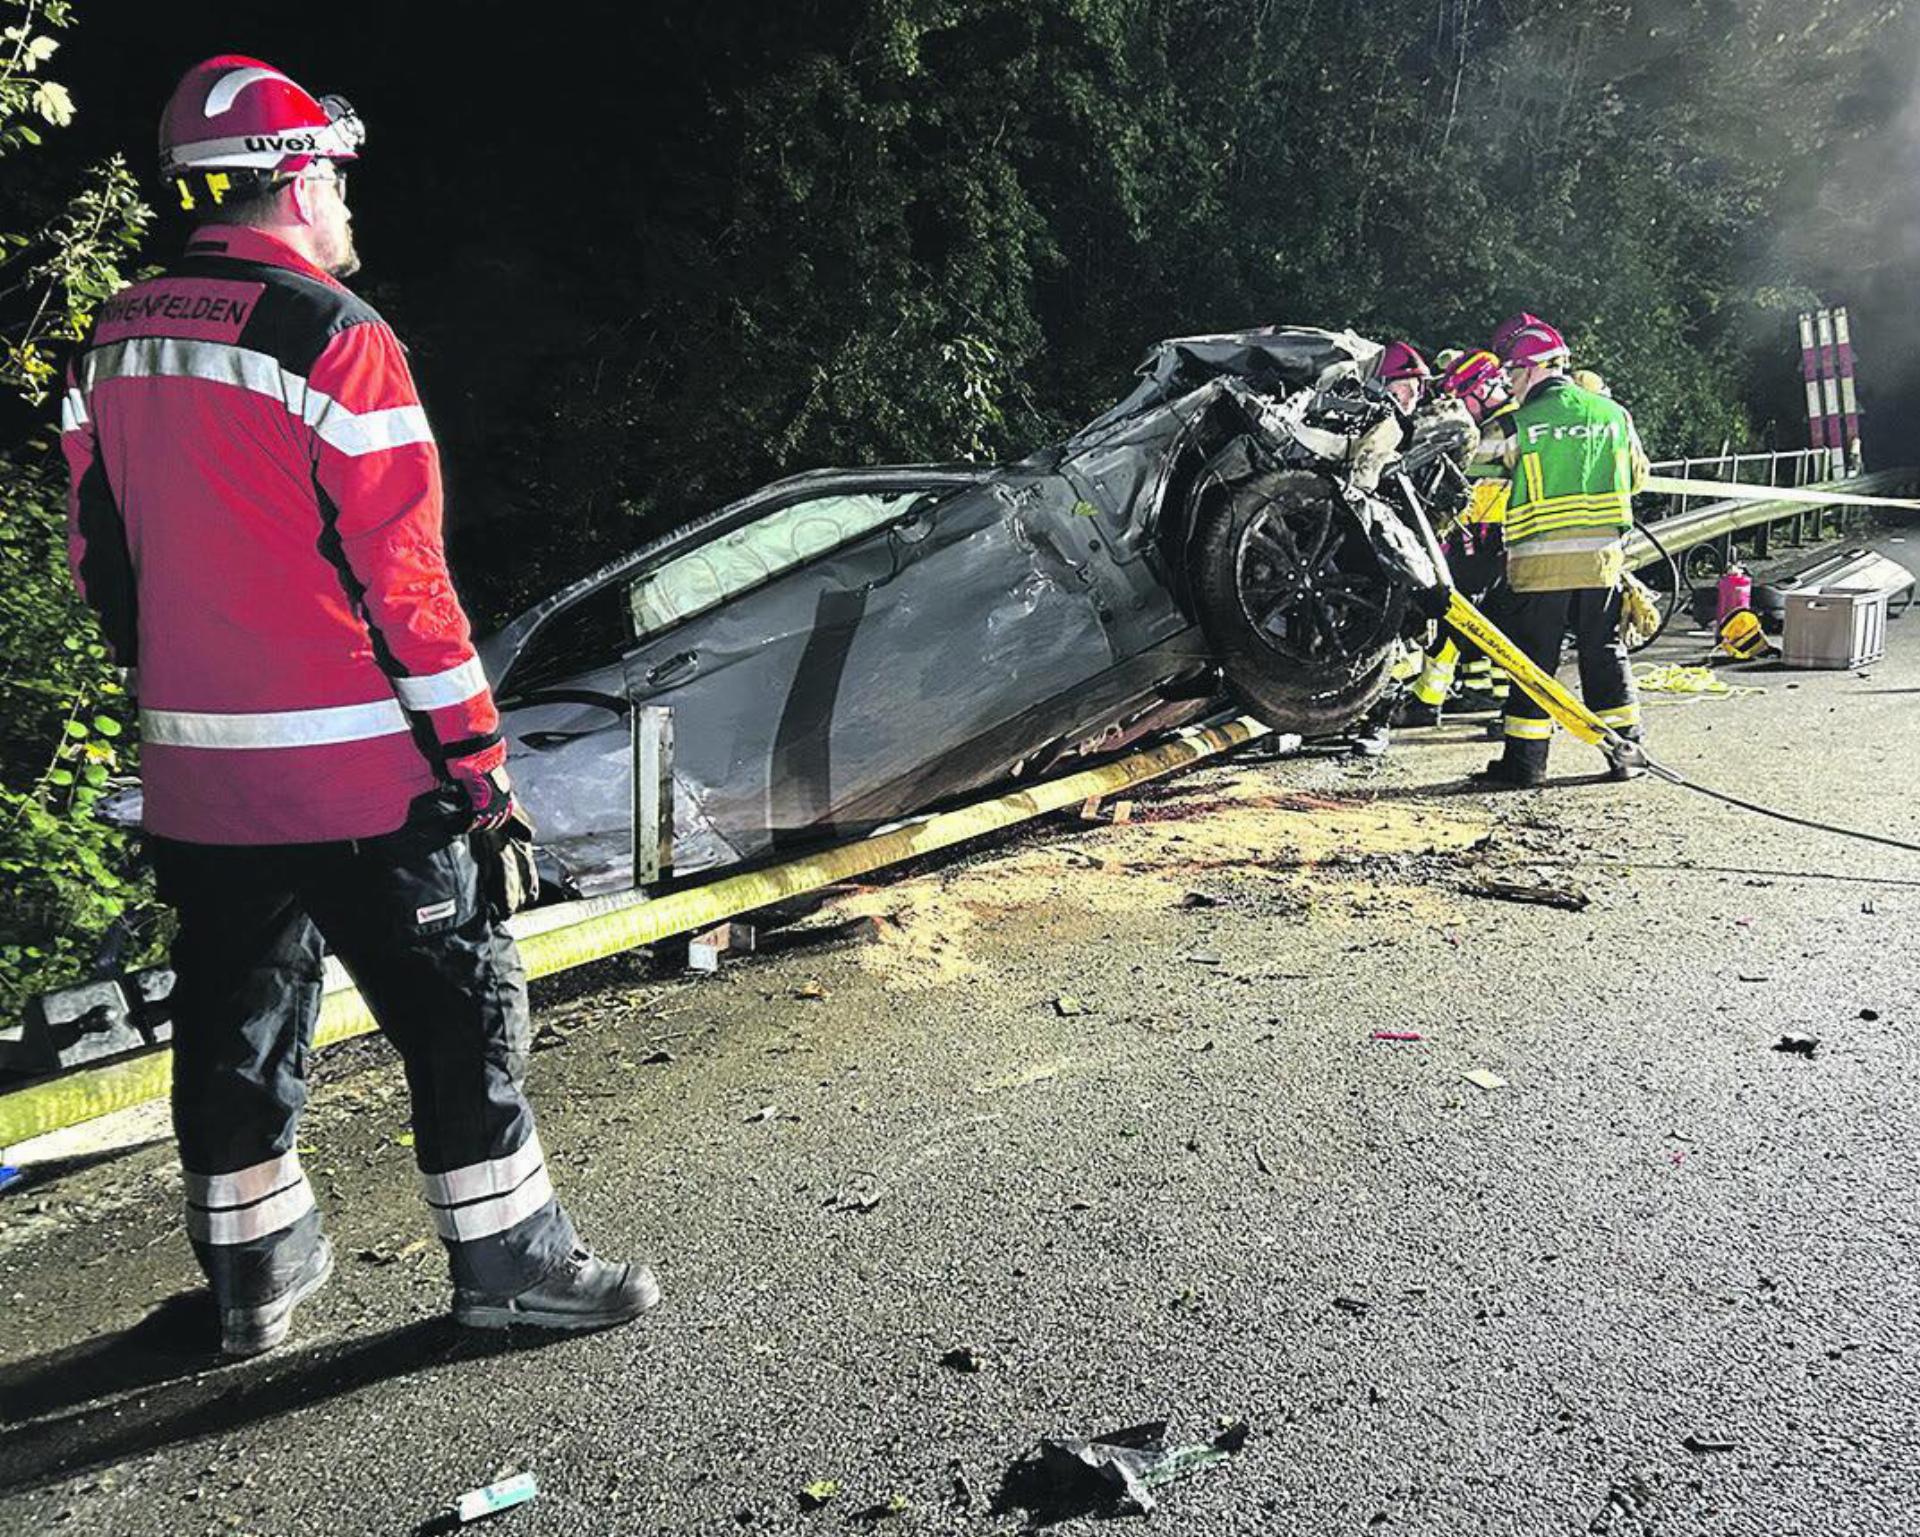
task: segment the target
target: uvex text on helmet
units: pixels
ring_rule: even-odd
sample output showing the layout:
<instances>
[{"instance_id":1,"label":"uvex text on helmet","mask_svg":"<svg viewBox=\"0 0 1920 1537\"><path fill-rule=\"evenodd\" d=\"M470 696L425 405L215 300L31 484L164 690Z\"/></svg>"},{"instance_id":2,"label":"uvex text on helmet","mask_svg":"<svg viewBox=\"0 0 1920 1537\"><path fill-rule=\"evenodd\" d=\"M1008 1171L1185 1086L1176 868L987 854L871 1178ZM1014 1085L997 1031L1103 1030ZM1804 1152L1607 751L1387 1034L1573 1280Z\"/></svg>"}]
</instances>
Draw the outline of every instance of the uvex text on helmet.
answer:
<instances>
[{"instance_id":1,"label":"uvex text on helmet","mask_svg":"<svg viewBox=\"0 0 1920 1537\"><path fill-rule=\"evenodd\" d=\"M179 187L183 208L194 209L203 195L217 206L229 192L247 185L298 175L317 159L352 160L365 138L363 124L342 97L316 98L277 69L257 59L237 54L213 57L191 68L178 84L163 113L159 137L160 172Z\"/></svg>"}]
</instances>

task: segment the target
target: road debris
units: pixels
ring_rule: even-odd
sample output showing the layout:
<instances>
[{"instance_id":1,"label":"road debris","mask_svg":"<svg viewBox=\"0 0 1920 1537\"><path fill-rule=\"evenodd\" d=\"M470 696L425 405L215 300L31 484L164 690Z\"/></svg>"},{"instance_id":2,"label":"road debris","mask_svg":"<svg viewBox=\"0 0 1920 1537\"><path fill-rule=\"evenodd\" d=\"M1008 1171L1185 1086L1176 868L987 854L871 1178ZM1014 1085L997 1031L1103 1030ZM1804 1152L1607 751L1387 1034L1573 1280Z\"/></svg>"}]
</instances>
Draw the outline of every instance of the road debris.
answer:
<instances>
[{"instance_id":1,"label":"road debris","mask_svg":"<svg viewBox=\"0 0 1920 1537\"><path fill-rule=\"evenodd\" d=\"M1148 1514L1156 1508L1154 1490L1200 1468L1227 1460L1244 1447L1249 1431L1244 1420L1227 1424L1208 1442L1169 1446L1166 1439L1168 1421L1161 1420L1122 1429L1086 1440L1047 1438L1009 1470L994 1507L1000 1512L1020 1507L1047 1518L1102 1511L1113 1514Z\"/></svg>"},{"instance_id":2,"label":"road debris","mask_svg":"<svg viewBox=\"0 0 1920 1537\"><path fill-rule=\"evenodd\" d=\"M775 1106L766 1105L744 1117L744 1121L748 1124L770 1121L776 1116Z\"/></svg>"},{"instance_id":3,"label":"road debris","mask_svg":"<svg viewBox=\"0 0 1920 1537\"><path fill-rule=\"evenodd\" d=\"M1332 1299L1332 1306L1337 1310L1356 1317L1364 1316L1370 1310L1371 1304L1366 1300L1348 1296L1337 1296Z\"/></svg>"},{"instance_id":4,"label":"road debris","mask_svg":"<svg viewBox=\"0 0 1920 1537\"><path fill-rule=\"evenodd\" d=\"M807 981L793 988L793 997L798 1000L825 1000L828 995L827 991L818 981Z\"/></svg>"},{"instance_id":5,"label":"road debris","mask_svg":"<svg viewBox=\"0 0 1920 1537\"><path fill-rule=\"evenodd\" d=\"M1771 1049L1777 1052L1808 1058L1812 1058L1819 1043L1819 1038L1813 1035L1801 1032L1790 1032L1782 1035Z\"/></svg>"},{"instance_id":6,"label":"road debris","mask_svg":"<svg viewBox=\"0 0 1920 1537\"><path fill-rule=\"evenodd\" d=\"M365 1247L356 1251L355 1257L359 1262L374 1266L386 1266L411 1258L426 1251L429 1246L429 1239L419 1238L394 1248L382 1246Z\"/></svg>"},{"instance_id":7,"label":"road debris","mask_svg":"<svg viewBox=\"0 0 1920 1537\"><path fill-rule=\"evenodd\" d=\"M1880 1018L1879 1012L1871 1008L1863 1008L1859 1010L1858 1017L1862 1022L1877 1022Z\"/></svg>"},{"instance_id":8,"label":"road debris","mask_svg":"<svg viewBox=\"0 0 1920 1537\"><path fill-rule=\"evenodd\" d=\"M642 1059L642 1065L648 1066L669 1064L677 1060L671 1051L664 1048L658 1048Z\"/></svg>"},{"instance_id":9,"label":"road debris","mask_svg":"<svg viewBox=\"0 0 1920 1537\"><path fill-rule=\"evenodd\" d=\"M1056 1014L1063 1017L1071 1017L1087 1014L1088 1008L1080 998L1069 994L1060 994L1052 1001Z\"/></svg>"},{"instance_id":10,"label":"road debris","mask_svg":"<svg viewBox=\"0 0 1920 1537\"><path fill-rule=\"evenodd\" d=\"M818 1510L833 1501L840 1494L842 1486L838 1481L829 1479L817 1479L803 1486L797 1493L798 1502L803 1510Z\"/></svg>"},{"instance_id":11,"label":"road debris","mask_svg":"<svg viewBox=\"0 0 1920 1537\"><path fill-rule=\"evenodd\" d=\"M984 1363L984 1358L976 1348L970 1345L962 1345L949 1350L940 1357L940 1364L954 1371L962 1373L976 1373L982 1370Z\"/></svg>"},{"instance_id":12,"label":"road debris","mask_svg":"<svg viewBox=\"0 0 1920 1537\"><path fill-rule=\"evenodd\" d=\"M520 1473L481 1488L469 1491L461 1495L456 1503L454 1514L458 1524L465 1525L533 1500L538 1492L536 1480L532 1473Z\"/></svg>"},{"instance_id":13,"label":"road debris","mask_svg":"<svg viewBox=\"0 0 1920 1537\"><path fill-rule=\"evenodd\" d=\"M1508 1086L1508 1081L1499 1075L1483 1068L1477 1068L1466 1072L1462 1075L1466 1081L1484 1090L1496 1090Z\"/></svg>"},{"instance_id":14,"label":"road debris","mask_svg":"<svg viewBox=\"0 0 1920 1537\"><path fill-rule=\"evenodd\" d=\"M1198 909L1215 908L1222 905L1222 898L1199 890L1187 890L1181 898L1177 906L1183 909Z\"/></svg>"},{"instance_id":15,"label":"road debris","mask_svg":"<svg viewBox=\"0 0 1920 1537\"><path fill-rule=\"evenodd\" d=\"M1515 903L1546 906L1568 911L1582 911L1590 905L1591 897L1580 887L1557 887L1523 884L1488 878L1466 884L1461 887L1463 894L1488 899Z\"/></svg>"},{"instance_id":16,"label":"road debris","mask_svg":"<svg viewBox=\"0 0 1920 1537\"><path fill-rule=\"evenodd\" d=\"M1219 955L1211 952L1201 951L1187 953L1183 958L1192 964L1208 966L1218 966L1223 964L1223 958Z\"/></svg>"},{"instance_id":17,"label":"road debris","mask_svg":"<svg viewBox=\"0 0 1920 1537\"><path fill-rule=\"evenodd\" d=\"M1423 1041L1423 1036L1420 1032L1388 1030L1376 1030L1371 1033L1369 1038L1375 1041L1408 1043Z\"/></svg>"},{"instance_id":18,"label":"road debris","mask_svg":"<svg viewBox=\"0 0 1920 1537\"><path fill-rule=\"evenodd\" d=\"M1688 1434L1681 1443L1686 1450L1696 1455L1732 1452L1738 1449L1738 1443L1732 1440Z\"/></svg>"}]
</instances>

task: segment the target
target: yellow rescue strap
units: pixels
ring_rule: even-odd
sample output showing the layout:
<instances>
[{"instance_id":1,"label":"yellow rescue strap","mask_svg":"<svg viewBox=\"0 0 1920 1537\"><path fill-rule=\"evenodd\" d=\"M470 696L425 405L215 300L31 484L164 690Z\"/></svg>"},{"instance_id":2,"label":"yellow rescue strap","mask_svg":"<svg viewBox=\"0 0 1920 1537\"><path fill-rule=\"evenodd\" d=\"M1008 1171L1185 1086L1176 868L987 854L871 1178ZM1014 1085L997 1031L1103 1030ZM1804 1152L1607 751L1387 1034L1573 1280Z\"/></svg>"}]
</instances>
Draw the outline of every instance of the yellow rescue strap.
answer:
<instances>
[{"instance_id":1,"label":"yellow rescue strap","mask_svg":"<svg viewBox=\"0 0 1920 1537\"><path fill-rule=\"evenodd\" d=\"M1634 746L1607 726L1563 688L1556 679L1539 667L1467 599L1455 591L1449 597L1446 619L1456 632L1475 644L1508 675L1512 683L1543 708L1549 717L1582 741L1615 753L1627 751Z\"/></svg>"},{"instance_id":2,"label":"yellow rescue strap","mask_svg":"<svg viewBox=\"0 0 1920 1537\"><path fill-rule=\"evenodd\" d=\"M1718 677L1708 667L1676 664L1642 664L1634 668L1635 685L1643 692L1734 697L1765 692L1761 687L1750 685L1730 685Z\"/></svg>"}]
</instances>

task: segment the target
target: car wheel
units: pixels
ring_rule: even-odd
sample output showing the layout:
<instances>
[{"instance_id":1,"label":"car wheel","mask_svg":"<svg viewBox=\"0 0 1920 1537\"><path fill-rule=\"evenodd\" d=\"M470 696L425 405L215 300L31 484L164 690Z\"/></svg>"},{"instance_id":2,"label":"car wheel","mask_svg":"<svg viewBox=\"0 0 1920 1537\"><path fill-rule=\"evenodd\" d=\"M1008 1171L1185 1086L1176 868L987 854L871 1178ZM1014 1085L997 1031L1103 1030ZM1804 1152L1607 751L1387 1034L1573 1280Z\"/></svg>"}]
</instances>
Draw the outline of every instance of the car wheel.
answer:
<instances>
[{"instance_id":1,"label":"car wheel","mask_svg":"<svg viewBox=\"0 0 1920 1537\"><path fill-rule=\"evenodd\" d=\"M1202 622L1232 693L1251 713L1277 730L1312 736L1338 732L1356 721L1384 690L1406 610L1408 591L1380 562L1366 530L1329 482L1309 472L1281 471L1260 476L1212 499L1201 511L1194 575Z\"/></svg>"}]
</instances>

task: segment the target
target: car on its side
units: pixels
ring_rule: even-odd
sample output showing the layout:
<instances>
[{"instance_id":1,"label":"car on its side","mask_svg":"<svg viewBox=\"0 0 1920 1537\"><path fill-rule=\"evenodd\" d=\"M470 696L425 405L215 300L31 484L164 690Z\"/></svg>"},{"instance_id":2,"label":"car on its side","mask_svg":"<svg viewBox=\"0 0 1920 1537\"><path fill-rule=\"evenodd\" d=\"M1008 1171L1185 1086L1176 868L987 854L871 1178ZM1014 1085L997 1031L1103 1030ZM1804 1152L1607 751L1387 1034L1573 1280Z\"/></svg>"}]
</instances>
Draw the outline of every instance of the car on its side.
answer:
<instances>
[{"instance_id":1,"label":"car on its side","mask_svg":"<svg viewBox=\"0 0 1920 1537\"><path fill-rule=\"evenodd\" d=\"M1028 779L1237 703L1277 728L1310 736L1337 733L1363 715L1383 688L1395 641L1409 625L1409 592L1437 581L1438 555L1418 510L1356 488L1339 471L1348 444L1393 409L1366 375L1379 347L1345 332L1273 328L1161 343L1130 396L1068 440L1013 463L817 470L778 481L569 585L481 642L509 741L509 769L539 829L543 868L563 895L594 895L634 884L635 711L671 710L672 846L675 877L753 862L908 817L994 785Z\"/></svg>"}]
</instances>

